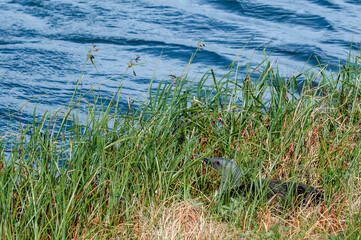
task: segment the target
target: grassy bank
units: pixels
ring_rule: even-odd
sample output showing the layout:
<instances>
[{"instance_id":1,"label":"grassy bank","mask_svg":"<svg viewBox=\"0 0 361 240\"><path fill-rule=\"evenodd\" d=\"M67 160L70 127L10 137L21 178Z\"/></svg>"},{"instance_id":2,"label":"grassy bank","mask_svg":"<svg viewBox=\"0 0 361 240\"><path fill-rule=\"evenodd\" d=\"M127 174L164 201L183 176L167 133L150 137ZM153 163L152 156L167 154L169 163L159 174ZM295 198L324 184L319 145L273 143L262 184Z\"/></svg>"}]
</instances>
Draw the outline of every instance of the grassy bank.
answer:
<instances>
[{"instance_id":1,"label":"grassy bank","mask_svg":"<svg viewBox=\"0 0 361 240\"><path fill-rule=\"evenodd\" d=\"M317 66L303 73L289 77L283 77L277 71L277 66L267 59L255 68L232 65L227 69L217 70L218 76L211 70L199 79L191 81L185 75L160 84L158 88L151 87L144 102L121 103L121 87L114 95L104 98L93 94L94 104L82 101L83 95L76 89L68 107L34 120L32 124L25 126L18 132L2 131L0 186L1 239L59 239L63 238L86 239L138 238L143 239L262 239L266 238L283 239L309 238L322 239L339 235L339 239L360 237L361 207L360 159L361 149L361 78L360 57L351 59L336 72L326 74L327 66ZM193 153L214 157L219 156L234 159L241 167L247 178L255 180L268 177L309 184L325 192L325 199L321 204L307 207L296 207L280 213L268 205L250 197L234 199L226 204L216 204L213 196L221 178L214 170L203 165L200 159L194 158ZM79 122L78 113L86 109L86 120ZM5 157L4 150L11 152Z\"/></svg>"}]
</instances>

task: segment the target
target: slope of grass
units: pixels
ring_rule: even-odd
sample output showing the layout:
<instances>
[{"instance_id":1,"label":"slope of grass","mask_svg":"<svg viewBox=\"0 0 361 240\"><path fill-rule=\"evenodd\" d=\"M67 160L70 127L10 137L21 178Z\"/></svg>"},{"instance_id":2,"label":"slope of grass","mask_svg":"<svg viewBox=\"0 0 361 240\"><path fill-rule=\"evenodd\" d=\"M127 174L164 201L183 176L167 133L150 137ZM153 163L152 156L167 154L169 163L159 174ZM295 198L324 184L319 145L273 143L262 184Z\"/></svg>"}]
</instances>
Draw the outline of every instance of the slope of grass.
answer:
<instances>
[{"instance_id":1,"label":"slope of grass","mask_svg":"<svg viewBox=\"0 0 361 240\"><path fill-rule=\"evenodd\" d=\"M166 239L233 239L237 238L254 239L274 238L279 239L328 238L339 239L360 237L361 206L360 159L361 110L360 100L361 75L360 58L356 57L341 67L338 72L326 73L327 67L319 66L297 75L285 78L279 74L275 65L267 59L254 69L232 65L224 72L223 77L216 77L212 69L200 79L188 81L186 75L174 79L170 83L164 82L155 89L151 87L146 101L124 105L120 101L121 89L105 100L90 91L95 101L91 104L82 101L83 95L76 89L67 109L47 114L17 132L4 131L1 139L0 206L1 223L0 232L1 239L109 239L113 238ZM297 207L281 212L264 203L250 197L232 199L226 203L217 203L213 197L221 176L194 157L194 153L207 156L232 158L240 165L247 178L254 180L267 177L309 184L325 192L325 199L321 204L307 207ZM78 120L81 109L86 109L86 120ZM5 158L4 150L12 152ZM127 70L135 65L131 63Z\"/></svg>"}]
</instances>

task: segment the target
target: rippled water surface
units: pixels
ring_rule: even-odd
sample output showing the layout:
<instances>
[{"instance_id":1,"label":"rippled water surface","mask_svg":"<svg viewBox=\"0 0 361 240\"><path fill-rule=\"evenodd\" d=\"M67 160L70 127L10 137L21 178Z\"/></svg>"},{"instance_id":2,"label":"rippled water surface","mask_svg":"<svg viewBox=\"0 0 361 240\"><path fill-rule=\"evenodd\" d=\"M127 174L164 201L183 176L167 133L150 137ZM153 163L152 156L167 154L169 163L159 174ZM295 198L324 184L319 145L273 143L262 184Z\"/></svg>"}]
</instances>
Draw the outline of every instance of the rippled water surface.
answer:
<instances>
[{"instance_id":1,"label":"rippled water surface","mask_svg":"<svg viewBox=\"0 0 361 240\"><path fill-rule=\"evenodd\" d=\"M89 64L86 68L87 73L84 78L82 88L89 89L111 76L119 75L97 89L104 95L114 92L130 60L140 56L140 61L145 64L135 67L136 77L130 70L123 80L122 102L129 97L136 99L143 95L147 90L159 57L162 56L155 75L155 82L170 80L169 74L181 74L195 50L199 41L203 41L205 48L196 55L190 72L195 76L209 69L228 65L247 42L251 41L241 54L238 61L247 63L252 56L251 63L256 64L263 59L263 48L269 44L266 52L278 60L280 71L289 74L302 69L311 55L316 55L322 63L335 63L346 58L352 41L358 46L360 42L361 1L351 0L302 0L296 1L286 0L264 1L257 0L219 1L203 0L163 1L159 0L147 1L97 1L57 0L43 1L39 0L27 1L0 1L0 128L4 127L7 121L5 116L16 111L30 99L41 94L48 94L30 102L22 112L22 122L31 120L35 106L39 116L48 110L56 109L68 103L84 63L88 51L93 44L100 50L94 54L98 72ZM315 58L311 58L308 63L316 64Z\"/></svg>"}]
</instances>

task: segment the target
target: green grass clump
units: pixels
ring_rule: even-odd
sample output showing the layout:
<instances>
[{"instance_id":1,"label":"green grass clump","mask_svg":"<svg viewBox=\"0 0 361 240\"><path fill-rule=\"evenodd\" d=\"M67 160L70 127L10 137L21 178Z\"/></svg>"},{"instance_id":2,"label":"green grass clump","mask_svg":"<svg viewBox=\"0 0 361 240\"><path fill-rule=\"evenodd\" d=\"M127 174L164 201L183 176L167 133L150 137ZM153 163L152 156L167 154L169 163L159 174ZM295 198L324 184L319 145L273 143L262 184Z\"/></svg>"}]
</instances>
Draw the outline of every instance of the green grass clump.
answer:
<instances>
[{"instance_id":1,"label":"green grass clump","mask_svg":"<svg viewBox=\"0 0 361 240\"><path fill-rule=\"evenodd\" d=\"M155 89L150 85L147 97L143 102L129 102L125 104L120 101L121 89L105 100L91 91L80 95L77 87L67 109L47 114L16 132L5 131L1 137L0 202L0 239L111 239L115 238L166 239L255 239L349 238L354 239L360 236L361 185L360 181L361 125L361 78L360 57L355 57L337 71L327 72L327 66L317 66L303 73L286 78L279 74L275 65L267 59L254 69L230 65L219 78L212 69L197 80L189 81L186 74L169 82L164 81ZM270 206L250 197L232 199L226 204L217 204L213 196L221 176L194 157L194 153L210 156L232 158L240 165L247 178L254 180L268 177L309 184L325 192L325 199L321 204L305 207L295 207L279 213ZM81 100L90 93L94 98L92 105ZM86 118L81 120L79 113L85 109ZM91 50L87 59L92 60ZM135 65L131 62L127 70ZM11 152L7 157L4 150Z\"/></svg>"}]
</instances>

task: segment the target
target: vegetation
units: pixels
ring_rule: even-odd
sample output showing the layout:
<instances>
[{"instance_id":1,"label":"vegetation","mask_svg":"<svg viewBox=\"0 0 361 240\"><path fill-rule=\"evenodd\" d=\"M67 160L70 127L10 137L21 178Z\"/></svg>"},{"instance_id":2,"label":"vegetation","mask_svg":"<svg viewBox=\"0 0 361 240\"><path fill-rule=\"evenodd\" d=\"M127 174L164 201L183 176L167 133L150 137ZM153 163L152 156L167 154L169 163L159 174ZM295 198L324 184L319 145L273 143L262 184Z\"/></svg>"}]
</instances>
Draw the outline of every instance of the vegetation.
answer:
<instances>
[{"instance_id":1,"label":"vegetation","mask_svg":"<svg viewBox=\"0 0 361 240\"><path fill-rule=\"evenodd\" d=\"M361 205L360 159L361 151L361 78L360 57L351 58L336 71L327 71L328 67L320 65L294 76L284 77L280 75L275 64L267 59L254 68L232 64L226 69L211 70L198 79L190 81L186 70L184 75L153 88L151 82L145 102L121 102L121 87L111 96L104 99L92 92L79 92L80 79L67 109L47 114L16 132L8 130L2 132L1 140L0 199L0 238L5 239L185 239L326 239L360 239ZM251 197L232 199L228 203L216 202L214 195L220 180L219 174L202 163L195 153L206 156L232 158L240 165L247 178L254 180L267 177L310 184L325 193L325 200L319 205L298 206L282 211ZM93 104L81 100L93 93ZM131 62L127 71L136 65ZM92 60L92 49L87 58Z\"/></svg>"}]
</instances>

